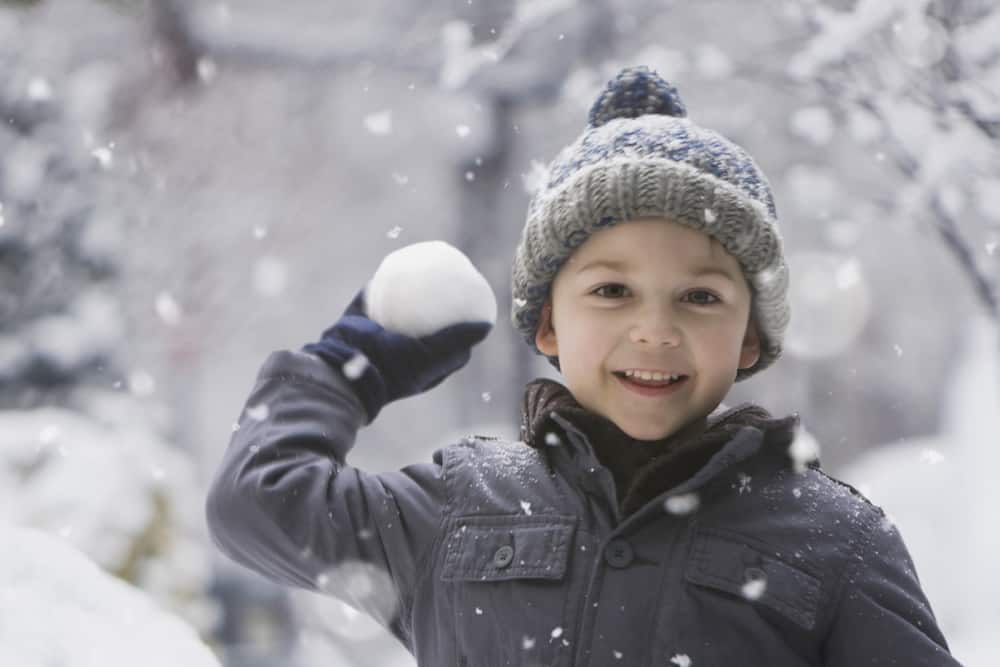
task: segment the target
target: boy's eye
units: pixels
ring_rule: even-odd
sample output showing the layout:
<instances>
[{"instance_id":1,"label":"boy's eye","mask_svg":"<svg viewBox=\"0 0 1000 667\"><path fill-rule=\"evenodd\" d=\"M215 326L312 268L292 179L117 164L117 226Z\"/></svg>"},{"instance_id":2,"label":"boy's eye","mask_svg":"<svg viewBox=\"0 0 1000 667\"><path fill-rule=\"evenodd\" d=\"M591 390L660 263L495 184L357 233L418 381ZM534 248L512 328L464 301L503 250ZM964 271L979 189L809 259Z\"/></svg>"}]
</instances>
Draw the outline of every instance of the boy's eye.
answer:
<instances>
[{"instance_id":1,"label":"boy's eye","mask_svg":"<svg viewBox=\"0 0 1000 667\"><path fill-rule=\"evenodd\" d=\"M624 292L627 288L623 285L616 283L610 283L606 285L602 285L593 291L592 294L596 294L611 299L616 299L624 296ZM601 293L602 289L605 293Z\"/></svg>"},{"instance_id":2,"label":"boy's eye","mask_svg":"<svg viewBox=\"0 0 1000 667\"><path fill-rule=\"evenodd\" d=\"M695 295L702 295L702 297L693 299L693 303L700 305L711 305L720 301L720 299L714 294L705 290L694 290L688 293L688 296ZM703 300L703 297L708 297L708 300Z\"/></svg>"}]
</instances>

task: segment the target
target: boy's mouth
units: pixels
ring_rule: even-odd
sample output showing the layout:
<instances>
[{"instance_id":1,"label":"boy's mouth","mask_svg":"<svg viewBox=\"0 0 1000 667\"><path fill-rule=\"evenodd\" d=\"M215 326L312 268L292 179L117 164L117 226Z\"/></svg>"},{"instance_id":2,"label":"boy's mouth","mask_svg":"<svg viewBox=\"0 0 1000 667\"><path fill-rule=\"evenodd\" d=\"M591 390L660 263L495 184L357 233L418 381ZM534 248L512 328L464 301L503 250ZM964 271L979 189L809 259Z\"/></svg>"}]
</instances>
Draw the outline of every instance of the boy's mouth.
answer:
<instances>
[{"instance_id":1,"label":"boy's mouth","mask_svg":"<svg viewBox=\"0 0 1000 667\"><path fill-rule=\"evenodd\" d=\"M632 388L650 390L663 390L667 388L671 388L675 385L679 384L686 380L688 376L682 374L658 380L651 379L647 380L635 375L627 375L625 371L617 371L613 373L625 386Z\"/></svg>"}]
</instances>

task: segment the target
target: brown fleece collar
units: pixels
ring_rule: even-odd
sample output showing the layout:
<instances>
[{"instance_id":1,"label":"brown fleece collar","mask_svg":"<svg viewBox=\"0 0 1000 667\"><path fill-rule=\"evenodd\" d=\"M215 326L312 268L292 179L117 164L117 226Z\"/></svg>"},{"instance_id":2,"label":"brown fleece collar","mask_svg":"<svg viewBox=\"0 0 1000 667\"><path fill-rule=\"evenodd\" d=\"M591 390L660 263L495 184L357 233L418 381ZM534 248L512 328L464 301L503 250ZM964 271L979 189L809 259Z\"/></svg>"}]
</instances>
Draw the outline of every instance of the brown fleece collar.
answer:
<instances>
[{"instance_id":1,"label":"brown fleece collar","mask_svg":"<svg viewBox=\"0 0 1000 667\"><path fill-rule=\"evenodd\" d=\"M563 384L546 378L539 378L527 383L522 399L521 438L527 445L544 450L546 435L561 428L550 418L555 411L587 434L597 457L612 473L625 517L656 496L684 481L695 473L746 424L766 429L778 423L788 426L788 420L774 420L766 409L752 403L745 403L725 411L692 422L664 439L653 441L636 440L621 430L614 422L581 406Z\"/></svg>"}]
</instances>

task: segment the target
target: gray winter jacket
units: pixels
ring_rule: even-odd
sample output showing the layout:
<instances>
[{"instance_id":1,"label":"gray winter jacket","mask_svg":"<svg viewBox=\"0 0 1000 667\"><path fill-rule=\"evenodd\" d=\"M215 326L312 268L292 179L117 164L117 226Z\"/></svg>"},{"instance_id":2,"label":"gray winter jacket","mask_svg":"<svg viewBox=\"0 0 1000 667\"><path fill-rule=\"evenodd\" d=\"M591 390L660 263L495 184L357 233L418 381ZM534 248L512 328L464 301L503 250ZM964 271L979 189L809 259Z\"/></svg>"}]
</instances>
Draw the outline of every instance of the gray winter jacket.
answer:
<instances>
[{"instance_id":1,"label":"gray winter jacket","mask_svg":"<svg viewBox=\"0 0 1000 667\"><path fill-rule=\"evenodd\" d=\"M705 464L687 478L624 514L610 471L599 462L585 432L555 410L531 419L531 435L546 429L545 445L472 437L434 452L433 460L382 473L361 471L345 462L366 415L345 378L317 358L302 352L278 351L264 363L209 492L206 517L214 542L232 559L274 581L335 595L378 617L424 666L748 666L954 665L900 535L878 507L816 467L794 470L788 455L795 419L765 419L754 425L734 426ZM390 604L379 594L378 578L358 583L357 572L385 572Z\"/></svg>"}]
</instances>

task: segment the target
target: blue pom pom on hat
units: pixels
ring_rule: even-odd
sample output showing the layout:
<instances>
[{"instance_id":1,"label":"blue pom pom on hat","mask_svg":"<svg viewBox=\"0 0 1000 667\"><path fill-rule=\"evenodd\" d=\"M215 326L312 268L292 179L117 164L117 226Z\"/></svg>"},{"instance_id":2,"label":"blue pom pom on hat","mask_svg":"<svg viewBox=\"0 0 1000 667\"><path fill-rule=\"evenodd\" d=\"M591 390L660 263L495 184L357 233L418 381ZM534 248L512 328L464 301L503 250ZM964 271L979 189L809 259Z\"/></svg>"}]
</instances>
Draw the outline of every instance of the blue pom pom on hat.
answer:
<instances>
[{"instance_id":1,"label":"blue pom pom on hat","mask_svg":"<svg viewBox=\"0 0 1000 667\"><path fill-rule=\"evenodd\" d=\"M773 195L765 175L745 149L716 132L693 123L676 88L647 66L624 67L605 87L589 110L587 126L573 142L563 148L549 165L546 182L532 196L513 263L511 277L512 298L511 323L538 355L534 340L541 312L556 273L577 247L596 231L639 217L665 217L714 237L738 260L753 294L751 312L761 338L761 357L753 367L738 370L736 380L741 381L766 368L781 356L783 339L790 317L788 294L788 268L784 258ZM559 370L558 358L546 356L549 362Z\"/></svg>"}]
</instances>

